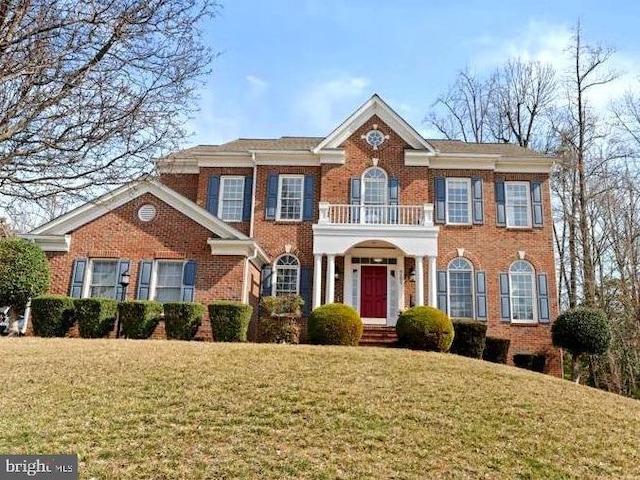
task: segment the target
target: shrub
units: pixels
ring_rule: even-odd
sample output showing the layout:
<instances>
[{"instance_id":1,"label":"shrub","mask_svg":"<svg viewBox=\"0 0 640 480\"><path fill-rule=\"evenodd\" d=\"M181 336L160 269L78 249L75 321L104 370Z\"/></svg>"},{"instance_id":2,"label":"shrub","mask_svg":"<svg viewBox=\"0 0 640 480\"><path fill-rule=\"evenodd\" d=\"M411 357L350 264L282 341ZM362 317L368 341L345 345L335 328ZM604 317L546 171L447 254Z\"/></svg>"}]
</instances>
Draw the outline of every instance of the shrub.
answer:
<instances>
[{"instance_id":1,"label":"shrub","mask_svg":"<svg viewBox=\"0 0 640 480\"><path fill-rule=\"evenodd\" d=\"M552 327L552 340L554 345L568 350L572 357L572 377L574 381L579 382L579 359L584 354L600 354L606 352L609 347L611 336L605 312L597 309L581 307L574 309L568 310L558 316Z\"/></svg>"},{"instance_id":2,"label":"shrub","mask_svg":"<svg viewBox=\"0 0 640 480\"><path fill-rule=\"evenodd\" d=\"M260 300L259 308L260 307L259 312L260 316L267 316L285 314L298 314L304 304L304 301L300 295L284 295L282 296L263 296Z\"/></svg>"},{"instance_id":3,"label":"shrub","mask_svg":"<svg viewBox=\"0 0 640 480\"><path fill-rule=\"evenodd\" d=\"M510 340L506 339L491 337L486 337L485 349L484 349L482 359L491 362L505 364L507 363L508 353L510 344Z\"/></svg>"},{"instance_id":4,"label":"shrub","mask_svg":"<svg viewBox=\"0 0 640 480\"><path fill-rule=\"evenodd\" d=\"M513 358L514 364L517 367L522 368L540 373L544 372L546 361L546 355L542 354L515 354Z\"/></svg>"},{"instance_id":5,"label":"shrub","mask_svg":"<svg viewBox=\"0 0 640 480\"><path fill-rule=\"evenodd\" d=\"M459 355L479 359L481 359L485 347L487 324L482 322L466 320L453 320L453 325L455 333L453 342L449 352Z\"/></svg>"},{"instance_id":6,"label":"shrub","mask_svg":"<svg viewBox=\"0 0 640 480\"><path fill-rule=\"evenodd\" d=\"M314 344L329 345L346 345L357 346L363 331L363 324L357 311L350 306L339 303L333 303L320 306L311 312L308 322L308 334L310 343Z\"/></svg>"},{"instance_id":7,"label":"shrub","mask_svg":"<svg viewBox=\"0 0 640 480\"><path fill-rule=\"evenodd\" d=\"M31 300L31 316L34 334L41 337L64 337L74 322L74 301L69 297L57 295L39 296Z\"/></svg>"},{"instance_id":8,"label":"shrub","mask_svg":"<svg viewBox=\"0 0 640 480\"><path fill-rule=\"evenodd\" d=\"M136 300L118 303L118 313L120 320L120 326L122 334L125 338L136 339L147 339L152 335L163 313L163 307L162 303L155 301L146 301Z\"/></svg>"},{"instance_id":9,"label":"shrub","mask_svg":"<svg viewBox=\"0 0 640 480\"><path fill-rule=\"evenodd\" d=\"M212 334L214 341L233 342L245 342L247 339L247 332L253 309L250 305L231 301L218 301L208 305Z\"/></svg>"},{"instance_id":10,"label":"shrub","mask_svg":"<svg viewBox=\"0 0 640 480\"><path fill-rule=\"evenodd\" d=\"M187 340L192 340L202 322L202 318L206 310L204 305L198 303L178 302L164 303L164 317L166 334L168 339Z\"/></svg>"},{"instance_id":11,"label":"shrub","mask_svg":"<svg viewBox=\"0 0 640 480\"><path fill-rule=\"evenodd\" d=\"M451 346L455 335L453 325L447 314L433 307L425 306L416 306L403 311L399 316L396 327L399 345L417 349L443 352L447 352Z\"/></svg>"},{"instance_id":12,"label":"shrub","mask_svg":"<svg viewBox=\"0 0 640 480\"><path fill-rule=\"evenodd\" d=\"M75 314L75 318L78 324L79 335L84 338L99 338L104 337L112 331L115 323L117 308L117 301L112 299L94 298L85 298L81 299L74 299Z\"/></svg>"},{"instance_id":13,"label":"shrub","mask_svg":"<svg viewBox=\"0 0 640 480\"><path fill-rule=\"evenodd\" d=\"M49 265L45 253L34 243L22 239L10 238L0 240L0 305L10 305L14 311L23 311L30 299L46 292L49 287L50 273Z\"/></svg>"},{"instance_id":14,"label":"shrub","mask_svg":"<svg viewBox=\"0 0 640 480\"><path fill-rule=\"evenodd\" d=\"M299 323L300 317L296 314L291 314L287 315L280 315L260 316L258 326L258 341L268 343L281 343L298 344L300 339L300 332L301 328Z\"/></svg>"}]
</instances>

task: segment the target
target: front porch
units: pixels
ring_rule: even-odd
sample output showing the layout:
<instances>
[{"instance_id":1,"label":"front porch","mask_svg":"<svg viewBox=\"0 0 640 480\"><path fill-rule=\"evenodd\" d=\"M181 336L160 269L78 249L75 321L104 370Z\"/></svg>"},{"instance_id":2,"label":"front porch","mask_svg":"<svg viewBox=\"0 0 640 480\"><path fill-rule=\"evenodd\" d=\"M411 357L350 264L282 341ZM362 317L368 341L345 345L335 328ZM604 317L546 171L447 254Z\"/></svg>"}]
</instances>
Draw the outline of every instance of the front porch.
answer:
<instances>
[{"instance_id":1,"label":"front porch","mask_svg":"<svg viewBox=\"0 0 640 480\"><path fill-rule=\"evenodd\" d=\"M321 204L319 224L314 225L314 249L313 308L328 303L339 301L352 306L358 311L365 325L395 326L399 311L413 305L437 305L436 265L438 228L432 222L433 205L415 206L381 205L372 209L368 207Z\"/></svg>"}]
</instances>

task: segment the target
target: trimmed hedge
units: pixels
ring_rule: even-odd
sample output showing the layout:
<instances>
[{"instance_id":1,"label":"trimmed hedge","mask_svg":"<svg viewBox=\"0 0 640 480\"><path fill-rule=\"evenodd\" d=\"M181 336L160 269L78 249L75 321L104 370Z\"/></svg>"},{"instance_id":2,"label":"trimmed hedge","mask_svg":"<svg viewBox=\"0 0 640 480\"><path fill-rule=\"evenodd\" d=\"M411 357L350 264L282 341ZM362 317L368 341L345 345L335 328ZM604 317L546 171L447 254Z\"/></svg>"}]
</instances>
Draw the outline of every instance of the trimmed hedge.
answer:
<instances>
[{"instance_id":1,"label":"trimmed hedge","mask_svg":"<svg viewBox=\"0 0 640 480\"><path fill-rule=\"evenodd\" d=\"M313 344L326 345L344 345L357 346L363 332L363 325L358 313L353 307L340 303L333 303L320 306L311 312L308 322L308 330L309 342Z\"/></svg>"},{"instance_id":2,"label":"trimmed hedge","mask_svg":"<svg viewBox=\"0 0 640 480\"><path fill-rule=\"evenodd\" d=\"M470 320L453 320L453 325L455 333L454 339L450 349L450 353L472 358L481 359L485 346L487 326L486 323Z\"/></svg>"},{"instance_id":3,"label":"trimmed hedge","mask_svg":"<svg viewBox=\"0 0 640 480\"><path fill-rule=\"evenodd\" d=\"M75 310L75 318L78 324L79 335L83 338L101 338L106 336L113 330L116 319L118 301L112 299L98 298L73 299Z\"/></svg>"},{"instance_id":4,"label":"trimmed hedge","mask_svg":"<svg viewBox=\"0 0 640 480\"><path fill-rule=\"evenodd\" d=\"M544 373L546 362L546 358L547 358L545 354L517 354L513 356L514 365L517 367L529 370L540 373Z\"/></svg>"},{"instance_id":5,"label":"trimmed hedge","mask_svg":"<svg viewBox=\"0 0 640 480\"><path fill-rule=\"evenodd\" d=\"M251 306L246 304L230 301L219 301L211 303L208 307L213 341L231 342L245 342L247 339L247 332L253 310Z\"/></svg>"},{"instance_id":6,"label":"trimmed hedge","mask_svg":"<svg viewBox=\"0 0 640 480\"><path fill-rule=\"evenodd\" d=\"M453 324L447 314L433 307L427 306L415 306L404 311L400 314L396 326L396 330L399 345L415 349L432 351L447 352L450 348L455 335Z\"/></svg>"},{"instance_id":7,"label":"trimmed hedge","mask_svg":"<svg viewBox=\"0 0 640 480\"><path fill-rule=\"evenodd\" d=\"M495 363L507 364L508 353L510 345L510 340L501 338L490 337L486 337L485 349L482 356L483 360Z\"/></svg>"},{"instance_id":8,"label":"trimmed hedge","mask_svg":"<svg viewBox=\"0 0 640 480\"><path fill-rule=\"evenodd\" d=\"M34 334L41 337L64 337L74 322L74 303L72 298L59 295L34 297L31 301L31 317Z\"/></svg>"},{"instance_id":9,"label":"trimmed hedge","mask_svg":"<svg viewBox=\"0 0 640 480\"><path fill-rule=\"evenodd\" d=\"M199 303L181 302L164 303L164 318L166 335L168 339L185 340L192 340L202 322L202 318L206 310L205 306Z\"/></svg>"},{"instance_id":10,"label":"trimmed hedge","mask_svg":"<svg viewBox=\"0 0 640 480\"><path fill-rule=\"evenodd\" d=\"M159 321L163 313L163 304L156 301L146 301L137 300L122 302L118 305L118 312L120 319L120 325L122 334L125 338L136 339L146 339L151 336Z\"/></svg>"},{"instance_id":11,"label":"trimmed hedge","mask_svg":"<svg viewBox=\"0 0 640 480\"><path fill-rule=\"evenodd\" d=\"M260 299L259 308L259 313L261 317L266 316L286 314L296 314L300 312L303 305L304 305L304 301L300 295L284 295L282 296L264 296Z\"/></svg>"},{"instance_id":12,"label":"trimmed hedge","mask_svg":"<svg viewBox=\"0 0 640 480\"><path fill-rule=\"evenodd\" d=\"M260 316L258 324L258 341L266 343L279 343L298 344L300 340L300 316L296 314L287 314L275 315L268 316Z\"/></svg>"}]
</instances>

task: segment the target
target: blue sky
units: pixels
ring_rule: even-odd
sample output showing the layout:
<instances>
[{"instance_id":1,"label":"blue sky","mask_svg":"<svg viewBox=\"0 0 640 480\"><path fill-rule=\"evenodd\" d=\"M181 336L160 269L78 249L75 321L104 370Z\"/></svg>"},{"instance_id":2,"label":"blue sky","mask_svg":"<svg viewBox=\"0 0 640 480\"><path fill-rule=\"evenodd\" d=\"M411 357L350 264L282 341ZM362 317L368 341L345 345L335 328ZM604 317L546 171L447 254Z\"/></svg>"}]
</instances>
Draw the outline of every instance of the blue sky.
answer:
<instances>
[{"instance_id":1,"label":"blue sky","mask_svg":"<svg viewBox=\"0 0 640 480\"><path fill-rule=\"evenodd\" d=\"M457 71L466 67L488 71L511 56L549 61L561 72L567 67L565 49L576 21L581 20L585 40L614 46L617 51L612 67L623 73L617 83L593 94L603 105L614 96L639 85L640 64L639 3L630 1L507 1L329 0L272 1L222 0L223 6L219 15L206 24L206 40L220 55L212 64L212 71L200 93L200 111L190 124L193 134L186 144L219 143L239 137L267 138L288 135L325 136L374 93L378 93L409 122L426 136L435 136L423 119L433 101L454 79Z\"/></svg>"}]
</instances>

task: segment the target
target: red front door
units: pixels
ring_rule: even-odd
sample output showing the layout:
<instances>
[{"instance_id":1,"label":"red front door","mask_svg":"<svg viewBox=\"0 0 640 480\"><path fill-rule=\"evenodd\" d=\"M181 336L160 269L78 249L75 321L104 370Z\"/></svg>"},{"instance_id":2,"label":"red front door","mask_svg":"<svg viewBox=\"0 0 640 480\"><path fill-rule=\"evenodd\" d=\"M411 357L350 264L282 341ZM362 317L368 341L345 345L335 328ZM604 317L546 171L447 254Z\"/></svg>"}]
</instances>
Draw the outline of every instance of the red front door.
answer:
<instances>
[{"instance_id":1,"label":"red front door","mask_svg":"<svg viewBox=\"0 0 640 480\"><path fill-rule=\"evenodd\" d=\"M361 309L360 316L364 318L387 318L387 270L386 266L361 266Z\"/></svg>"}]
</instances>

